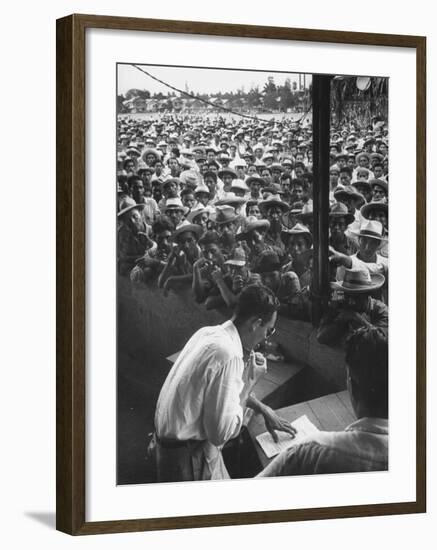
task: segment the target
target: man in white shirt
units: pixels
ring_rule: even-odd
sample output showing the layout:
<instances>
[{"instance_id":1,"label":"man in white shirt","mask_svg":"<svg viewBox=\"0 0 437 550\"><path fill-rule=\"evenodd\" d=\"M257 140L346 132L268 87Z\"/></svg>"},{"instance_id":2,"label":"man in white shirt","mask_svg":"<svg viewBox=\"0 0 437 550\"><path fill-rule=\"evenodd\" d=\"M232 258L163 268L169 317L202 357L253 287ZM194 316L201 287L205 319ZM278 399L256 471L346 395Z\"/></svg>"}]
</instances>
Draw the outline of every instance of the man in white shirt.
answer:
<instances>
[{"instance_id":1,"label":"man in white shirt","mask_svg":"<svg viewBox=\"0 0 437 550\"><path fill-rule=\"evenodd\" d=\"M256 346L273 334L279 303L274 295L268 288L261 285L249 285L242 291L232 319L218 326L204 327L197 331L186 344L172 368L161 390L155 413L157 476L159 481L180 481L230 478L222 457L221 449L226 442L238 436L242 427L245 407L249 407L263 415L268 430L277 439L274 429L295 433L289 423L280 419L271 408L258 401L251 391L259 376L266 372L266 363L263 356L254 352Z\"/></svg>"}]
</instances>

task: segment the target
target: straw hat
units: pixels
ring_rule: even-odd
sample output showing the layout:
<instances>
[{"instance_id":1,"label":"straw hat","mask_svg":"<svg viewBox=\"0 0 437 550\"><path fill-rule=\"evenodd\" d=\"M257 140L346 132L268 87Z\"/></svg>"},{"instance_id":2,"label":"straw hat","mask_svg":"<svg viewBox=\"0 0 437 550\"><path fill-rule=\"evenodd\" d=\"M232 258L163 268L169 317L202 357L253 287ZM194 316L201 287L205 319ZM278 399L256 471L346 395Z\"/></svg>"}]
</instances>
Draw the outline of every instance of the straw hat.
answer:
<instances>
[{"instance_id":1,"label":"straw hat","mask_svg":"<svg viewBox=\"0 0 437 550\"><path fill-rule=\"evenodd\" d=\"M141 203L136 203L136 201L130 197L126 196L124 199L121 203L119 212L117 213L117 217L121 217L122 216L128 212L136 208L140 209L141 211L145 206L145 204Z\"/></svg>"},{"instance_id":2,"label":"straw hat","mask_svg":"<svg viewBox=\"0 0 437 550\"><path fill-rule=\"evenodd\" d=\"M377 210L381 210L385 212L387 216L388 214L388 204L384 202L379 201L376 201L365 204L360 211L363 217L367 219L368 219L370 212Z\"/></svg>"},{"instance_id":3,"label":"straw hat","mask_svg":"<svg viewBox=\"0 0 437 550\"><path fill-rule=\"evenodd\" d=\"M299 223L298 223L291 229L282 229L281 236L287 243L289 239L294 236L300 236L304 237L307 243L309 249L313 243L313 238L311 233L307 227Z\"/></svg>"},{"instance_id":4,"label":"straw hat","mask_svg":"<svg viewBox=\"0 0 437 550\"><path fill-rule=\"evenodd\" d=\"M343 217L347 225L351 224L355 219L353 214L349 213L347 206L343 203L339 202L335 202L331 207L329 214L329 219Z\"/></svg>"},{"instance_id":5,"label":"straw hat","mask_svg":"<svg viewBox=\"0 0 437 550\"><path fill-rule=\"evenodd\" d=\"M331 283L331 288L344 291L345 293L356 294L370 293L382 287L385 281L385 277L381 274L372 274L366 269L359 268L357 269L345 269L343 281L335 282Z\"/></svg>"},{"instance_id":6,"label":"straw hat","mask_svg":"<svg viewBox=\"0 0 437 550\"><path fill-rule=\"evenodd\" d=\"M181 234L188 232L194 233L197 239L201 236L203 232L203 228L200 225L187 223L182 223L184 224L179 225L177 229L175 230L171 236L171 241L176 241Z\"/></svg>"},{"instance_id":7,"label":"straw hat","mask_svg":"<svg viewBox=\"0 0 437 550\"><path fill-rule=\"evenodd\" d=\"M278 206L283 212L288 211L289 207L289 206L286 202L282 201L279 195L280 194L275 194L268 197L267 199L260 201L259 206L260 210L264 213L267 209L273 206Z\"/></svg>"},{"instance_id":8,"label":"straw hat","mask_svg":"<svg viewBox=\"0 0 437 550\"><path fill-rule=\"evenodd\" d=\"M379 221L373 220L364 219L361 224L360 228L358 232L353 231L353 233L359 237L367 237L375 239L380 241L384 241L388 240L383 236L383 226Z\"/></svg>"},{"instance_id":9,"label":"straw hat","mask_svg":"<svg viewBox=\"0 0 437 550\"><path fill-rule=\"evenodd\" d=\"M226 261L225 260L225 264L229 265L233 265L241 267L245 265L246 263L246 254L243 248L241 247L236 247L233 252L231 257Z\"/></svg>"}]
</instances>

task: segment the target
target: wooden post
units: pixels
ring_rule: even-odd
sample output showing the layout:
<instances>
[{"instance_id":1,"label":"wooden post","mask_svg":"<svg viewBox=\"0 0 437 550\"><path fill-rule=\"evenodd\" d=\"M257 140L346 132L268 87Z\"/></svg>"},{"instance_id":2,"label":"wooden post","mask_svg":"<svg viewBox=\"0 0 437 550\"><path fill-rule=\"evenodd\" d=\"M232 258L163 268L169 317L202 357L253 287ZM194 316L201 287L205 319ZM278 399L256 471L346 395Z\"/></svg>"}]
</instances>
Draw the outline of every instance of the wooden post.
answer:
<instances>
[{"instance_id":1,"label":"wooden post","mask_svg":"<svg viewBox=\"0 0 437 550\"><path fill-rule=\"evenodd\" d=\"M329 295L329 259L328 255L329 237L329 170L330 120L331 114L330 93L332 76L327 75L314 75L312 83L313 127L313 195L314 223L313 227L314 251L312 288L313 294L312 319L314 325L318 324L327 304Z\"/></svg>"}]
</instances>

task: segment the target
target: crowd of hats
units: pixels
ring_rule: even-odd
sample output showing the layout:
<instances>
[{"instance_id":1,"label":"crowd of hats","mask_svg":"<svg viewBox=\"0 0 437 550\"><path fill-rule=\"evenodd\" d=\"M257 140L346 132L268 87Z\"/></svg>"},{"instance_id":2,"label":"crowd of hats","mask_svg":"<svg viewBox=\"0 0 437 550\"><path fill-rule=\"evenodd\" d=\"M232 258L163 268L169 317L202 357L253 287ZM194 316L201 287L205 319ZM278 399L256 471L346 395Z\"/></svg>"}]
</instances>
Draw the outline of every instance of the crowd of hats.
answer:
<instances>
[{"instance_id":1,"label":"crowd of hats","mask_svg":"<svg viewBox=\"0 0 437 550\"><path fill-rule=\"evenodd\" d=\"M182 234L191 233L200 248L212 240L220 244L223 227L230 225L235 237L235 246L231 249L224 246L225 266L244 266L247 262L247 254L242 243L253 230L270 231L268 211L274 209L282 226L281 237L285 253L263 259L262 270L268 266L279 269L290 260L286 254L288 240L297 235L302 235L310 249L313 245L312 227L313 215L312 203L313 175L312 142L313 135L311 121L306 118L297 122L295 117L285 115L279 120L260 121L218 116L171 115L155 115L151 117L123 116L119 118L117 132L117 166L118 220L120 228L129 212L137 208L143 217L152 246L154 221L170 218L172 213L181 213L176 224L170 220L172 242L177 243ZM352 235L388 239L388 224L383 225L374 214L382 212L388 220L388 127L384 120L375 119L362 129L352 122L332 128L330 138L330 219L343 218ZM366 284L365 277L337 283L341 286ZM142 181L142 189L135 195L132 182Z\"/></svg>"}]
</instances>

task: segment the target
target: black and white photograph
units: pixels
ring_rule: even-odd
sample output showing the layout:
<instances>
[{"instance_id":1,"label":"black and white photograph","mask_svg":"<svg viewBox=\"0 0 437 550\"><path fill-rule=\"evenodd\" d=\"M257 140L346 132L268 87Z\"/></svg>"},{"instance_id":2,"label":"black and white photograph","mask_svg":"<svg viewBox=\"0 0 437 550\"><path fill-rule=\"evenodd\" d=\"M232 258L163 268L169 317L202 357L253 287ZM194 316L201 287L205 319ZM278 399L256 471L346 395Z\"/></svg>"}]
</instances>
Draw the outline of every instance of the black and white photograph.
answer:
<instances>
[{"instance_id":1,"label":"black and white photograph","mask_svg":"<svg viewBox=\"0 0 437 550\"><path fill-rule=\"evenodd\" d=\"M151 65L119 62L116 67L117 91L114 131L117 153L114 165L116 193L117 283L117 485L122 485L347 473L389 470L388 398L389 256L389 78L369 75L329 75L220 68Z\"/></svg>"}]
</instances>

